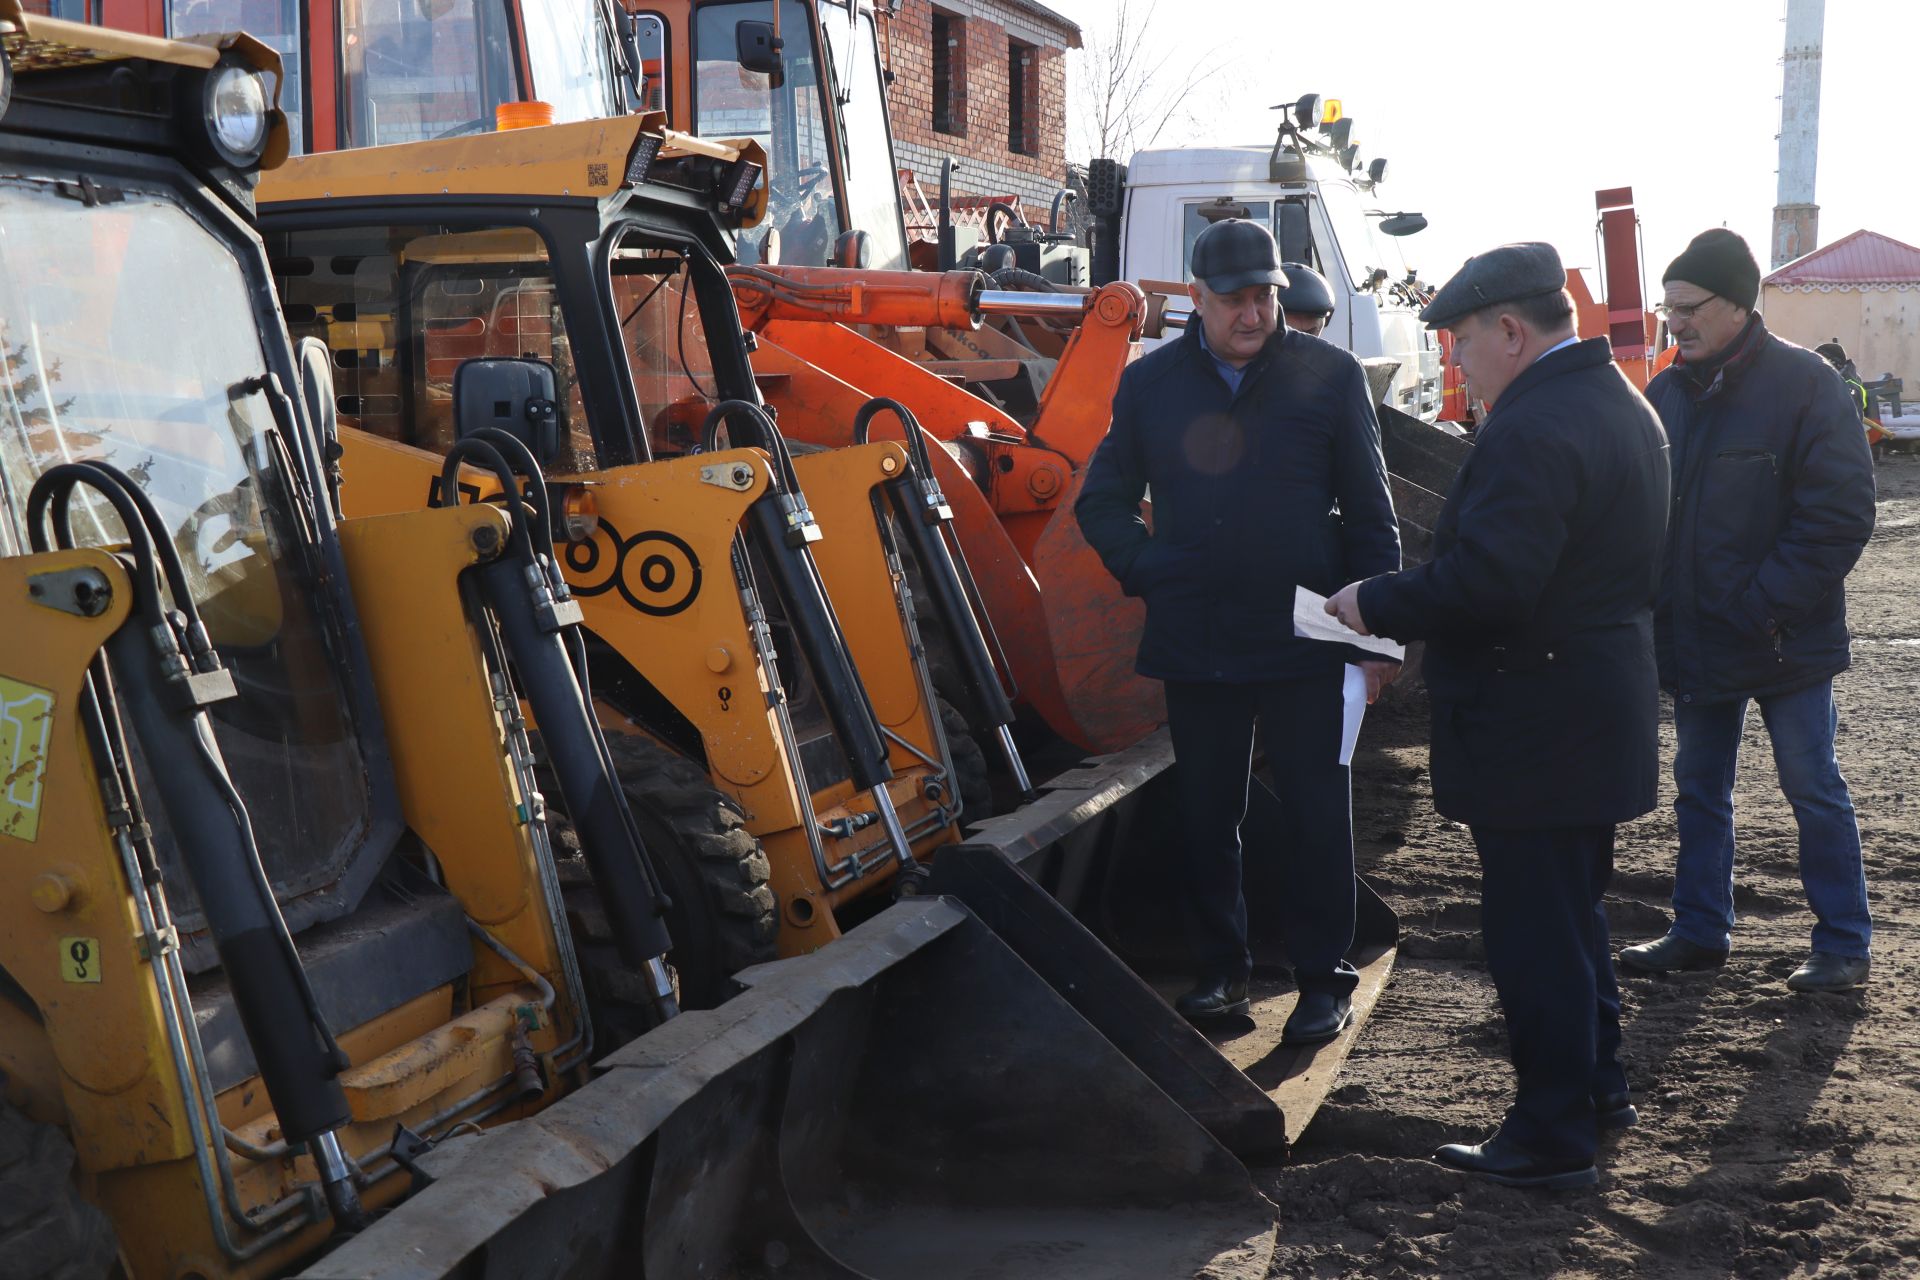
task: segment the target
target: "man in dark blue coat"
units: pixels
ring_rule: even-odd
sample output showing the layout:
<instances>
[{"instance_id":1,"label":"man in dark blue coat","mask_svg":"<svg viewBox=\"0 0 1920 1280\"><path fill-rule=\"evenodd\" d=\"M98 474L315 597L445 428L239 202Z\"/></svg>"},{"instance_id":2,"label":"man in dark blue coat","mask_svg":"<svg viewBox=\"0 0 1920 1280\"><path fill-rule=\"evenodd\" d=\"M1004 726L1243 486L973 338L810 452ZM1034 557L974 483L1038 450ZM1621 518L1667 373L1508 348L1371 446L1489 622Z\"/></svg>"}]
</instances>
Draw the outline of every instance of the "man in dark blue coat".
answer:
<instances>
[{"instance_id":1,"label":"man in dark blue coat","mask_svg":"<svg viewBox=\"0 0 1920 1280\"><path fill-rule=\"evenodd\" d=\"M1348 1024L1356 973L1343 957L1353 939L1355 910L1349 772L1342 755L1344 665L1360 652L1293 636L1292 608L1297 585L1324 594L1353 576L1398 568L1399 544L1371 396L1359 362L1330 343L1277 326L1276 287L1286 283L1272 236L1257 223L1227 219L1204 230L1192 250L1194 317L1184 335L1130 365L1118 385L1109 433L1091 461L1075 509L1083 534L1128 594L1145 598L1148 614L1136 669L1165 683L1184 839L1179 862L1198 981L1175 1007L1195 1021L1246 1013L1250 968L1239 829L1246 812L1256 721L1297 843L1289 856L1289 900L1281 924L1300 995L1282 1036L1294 1045L1334 1039ZM1370 695L1398 669L1394 663L1364 662ZM1140 506L1150 486L1153 527L1150 532Z\"/></svg>"},{"instance_id":2,"label":"man in dark blue coat","mask_svg":"<svg viewBox=\"0 0 1920 1280\"><path fill-rule=\"evenodd\" d=\"M1787 981L1795 991L1834 991L1861 985L1868 977L1871 928L1859 833L1848 788L1836 762L1833 680L1851 661L1843 582L1870 537L1875 517L1871 451L1846 383L1819 355L1770 335L1755 310L1760 270L1745 242L1729 230L1716 229L1700 234L1665 272L1665 308L1680 356L1647 387L1672 441L1676 478L1666 573L1656 616L1661 679L1675 699L1678 850L1671 931L1656 941L1622 950L1622 966L1645 972L1714 968L1726 962L1731 941L1735 847L1732 794L1747 706L1759 703L1782 786L1799 824L1799 871L1815 918L1811 956Z\"/></svg>"},{"instance_id":3,"label":"man in dark blue coat","mask_svg":"<svg viewBox=\"0 0 1920 1280\"><path fill-rule=\"evenodd\" d=\"M1512 1185L1568 1187L1592 1184L1598 1131L1636 1121L1620 1057L1619 1002L1602 899L1612 871L1615 825L1651 811L1656 797L1658 693L1651 621L1668 501L1668 451L1658 418L1613 363L1607 339L1578 340L1559 256L1546 244L1519 244L1472 258L1422 313L1427 324L1449 329L1471 394L1491 405L1435 529L1434 557L1427 565L1344 587L1327 607L1355 630L1428 643L1424 669L1432 704L1431 768L1436 809L1469 827L1481 860L1485 954L1507 1021L1518 1096L1493 1137L1478 1145L1445 1145L1435 1155L1444 1164Z\"/></svg>"}]
</instances>

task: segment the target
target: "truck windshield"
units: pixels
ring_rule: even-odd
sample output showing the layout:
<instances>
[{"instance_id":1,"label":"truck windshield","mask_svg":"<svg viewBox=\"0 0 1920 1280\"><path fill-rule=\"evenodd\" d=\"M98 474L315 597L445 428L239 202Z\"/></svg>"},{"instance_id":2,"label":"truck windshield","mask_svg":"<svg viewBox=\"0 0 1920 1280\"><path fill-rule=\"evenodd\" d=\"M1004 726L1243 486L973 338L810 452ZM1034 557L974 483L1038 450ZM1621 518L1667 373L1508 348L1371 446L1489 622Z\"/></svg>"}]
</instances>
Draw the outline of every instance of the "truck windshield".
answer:
<instances>
[{"instance_id":1,"label":"truck windshield","mask_svg":"<svg viewBox=\"0 0 1920 1280\"><path fill-rule=\"evenodd\" d=\"M367 769L352 727L341 674L312 603L320 592L297 556L300 534L268 404L245 386L266 370L252 299L237 257L172 197L128 189L119 201L90 206L60 193L66 182L0 177L0 554L22 555L29 545L24 516L28 493L37 476L64 461L100 460L126 472L152 499L169 528L213 640L233 671L241 696L210 707L219 744L250 812L268 874L284 897L296 896L331 883L370 829ZM74 503L74 537L84 545L118 545L126 536L109 508ZM188 933L198 928L199 905L168 855L168 887ZM150 808L166 855L172 846L157 808Z\"/></svg>"},{"instance_id":2,"label":"truck windshield","mask_svg":"<svg viewBox=\"0 0 1920 1280\"><path fill-rule=\"evenodd\" d=\"M767 74L745 70L738 62L736 29L741 22L771 22L774 8L768 0L745 0L707 5L697 10L693 35L695 132L706 138L754 138L768 154L768 213L758 227L740 232L737 251L740 262L761 262L768 231L778 232L780 262L796 265L824 265L843 223L834 188L822 87L823 78L810 41L807 6L800 0L780 0L780 23L785 43L783 76L777 89Z\"/></svg>"},{"instance_id":3,"label":"truck windshield","mask_svg":"<svg viewBox=\"0 0 1920 1280\"><path fill-rule=\"evenodd\" d=\"M886 96L872 14L859 14L856 25L847 18L845 7L826 3L819 12L834 68L834 83L842 104L843 140L846 151L846 186L850 226L867 232L871 239L871 267L890 270L908 268L898 180L891 144Z\"/></svg>"},{"instance_id":4,"label":"truck windshield","mask_svg":"<svg viewBox=\"0 0 1920 1280\"><path fill-rule=\"evenodd\" d=\"M1358 191L1346 182L1330 181L1321 184L1319 190L1346 269L1355 287L1363 291L1373 288L1370 277L1377 271L1385 271L1387 283L1406 275L1406 263L1400 247L1394 238L1379 232L1377 221L1364 215Z\"/></svg>"},{"instance_id":5,"label":"truck windshield","mask_svg":"<svg viewBox=\"0 0 1920 1280\"><path fill-rule=\"evenodd\" d=\"M562 451L549 468L555 474L594 466L594 452L571 354L571 345L546 244L531 228L405 223L295 232L269 237L269 253L294 337L315 336L335 347L337 407L340 424L442 454L454 443L453 382L462 361L473 358L519 357L543 360L553 367L561 397Z\"/></svg>"}]
</instances>

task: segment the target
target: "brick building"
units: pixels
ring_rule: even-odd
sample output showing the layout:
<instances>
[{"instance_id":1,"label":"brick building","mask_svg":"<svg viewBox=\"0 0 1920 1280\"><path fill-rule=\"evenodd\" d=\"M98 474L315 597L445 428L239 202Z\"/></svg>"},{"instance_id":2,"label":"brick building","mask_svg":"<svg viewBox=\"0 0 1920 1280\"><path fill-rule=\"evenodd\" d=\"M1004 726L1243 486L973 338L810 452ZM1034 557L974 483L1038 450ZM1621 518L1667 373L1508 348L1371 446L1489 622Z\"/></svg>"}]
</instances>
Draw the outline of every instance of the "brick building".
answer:
<instances>
[{"instance_id":1,"label":"brick building","mask_svg":"<svg viewBox=\"0 0 1920 1280\"><path fill-rule=\"evenodd\" d=\"M942 159L956 160L955 194L1019 196L1031 219L1044 218L1054 195L1065 182L1066 50L1082 47L1079 26L1034 0L899 0L892 27L890 116L899 167L912 171L929 200L936 200Z\"/></svg>"}]
</instances>

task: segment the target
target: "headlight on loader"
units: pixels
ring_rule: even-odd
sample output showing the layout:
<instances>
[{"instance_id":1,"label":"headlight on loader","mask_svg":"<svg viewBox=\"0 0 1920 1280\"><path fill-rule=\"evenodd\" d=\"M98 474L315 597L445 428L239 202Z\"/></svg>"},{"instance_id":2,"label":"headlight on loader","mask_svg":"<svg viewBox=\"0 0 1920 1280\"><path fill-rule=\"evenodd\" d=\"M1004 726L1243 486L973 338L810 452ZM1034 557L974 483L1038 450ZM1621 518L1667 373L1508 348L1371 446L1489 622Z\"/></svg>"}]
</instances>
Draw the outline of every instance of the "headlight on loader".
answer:
<instances>
[{"instance_id":1,"label":"headlight on loader","mask_svg":"<svg viewBox=\"0 0 1920 1280\"><path fill-rule=\"evenodd\" d=\"M213 69L206 78L202 98L207 137L220 158L234 165L249 165L262 154L269 132L269 104L265 83L260 73L239 65L225 65Z\"/></svg>"}]
</instances>

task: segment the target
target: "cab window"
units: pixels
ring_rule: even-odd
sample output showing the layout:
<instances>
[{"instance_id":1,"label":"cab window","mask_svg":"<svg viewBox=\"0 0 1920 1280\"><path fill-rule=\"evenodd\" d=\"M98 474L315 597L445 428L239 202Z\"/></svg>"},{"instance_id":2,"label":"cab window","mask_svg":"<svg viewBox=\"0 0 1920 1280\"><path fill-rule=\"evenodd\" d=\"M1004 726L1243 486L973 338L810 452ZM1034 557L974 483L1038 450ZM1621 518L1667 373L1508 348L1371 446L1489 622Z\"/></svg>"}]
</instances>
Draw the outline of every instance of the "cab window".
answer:
<instances>
[{"instance_id":1,"label":"cab window","mask_svg":"<svg viewBox=\"0 0 1920 1280\"><path fill-rule=\"evenodd\" d=\"M695 132L706 139L754 138L768 154L768 211L759 227L739 233L738 260L746 264L765 261L768 233L777 232L779 262L795 265L825 265L842 223L832 175L833 162L824 114L822 72L808 41L808 8L797 0L781 0L780 20L786 43L781 84L776 88L768 74L746 70L739 64L737 28L742 21L772 21L772 5L764 0L703 5L695 16Z\"/></svg>"},{"instance_id":2,"label":"cab window","mask_svg":"<svg viewBox=\"0 0 1920 1280\"><path fill-rule=\"evenodd\" d=\"M556 472L591 468L594 451L545 243L532 229L516 227L465 228L424 224L290 233L270 237L270 252L291 334L321 338L331 351L340 424L441 454L454 442L453 378L463 360L490 357L525 357L551 364L561 395L563 455L552 463Z\"/></svg>"},{"instance_id":3,"label":"cab window","mask_svg":"<svg viewBox=\"0 0 1920 1280\"><path fill-rule=\"evenodd\" d=\"M1186 204L1183 208L1182 231L1182 281L1191 282L1193 278L1191 265L1193 246L1200 234L1219 217L1223 207L1232 211L1228 216L1241 217L1265 224L1271 216L1271 202L1259 201L1208 200Z\"/></svg>"},{"instance_id":4,"label":"cab window","mask_svg":"<svg viewBox=\"0 0 1920 1280\"><path fill-rule=\"evenodd\" d=\"M341 0L343 148L375 146L492 130L496 106L521 98L512 67L512 37L507 4L500 0Z\"/></svg>"}]
</instances>

